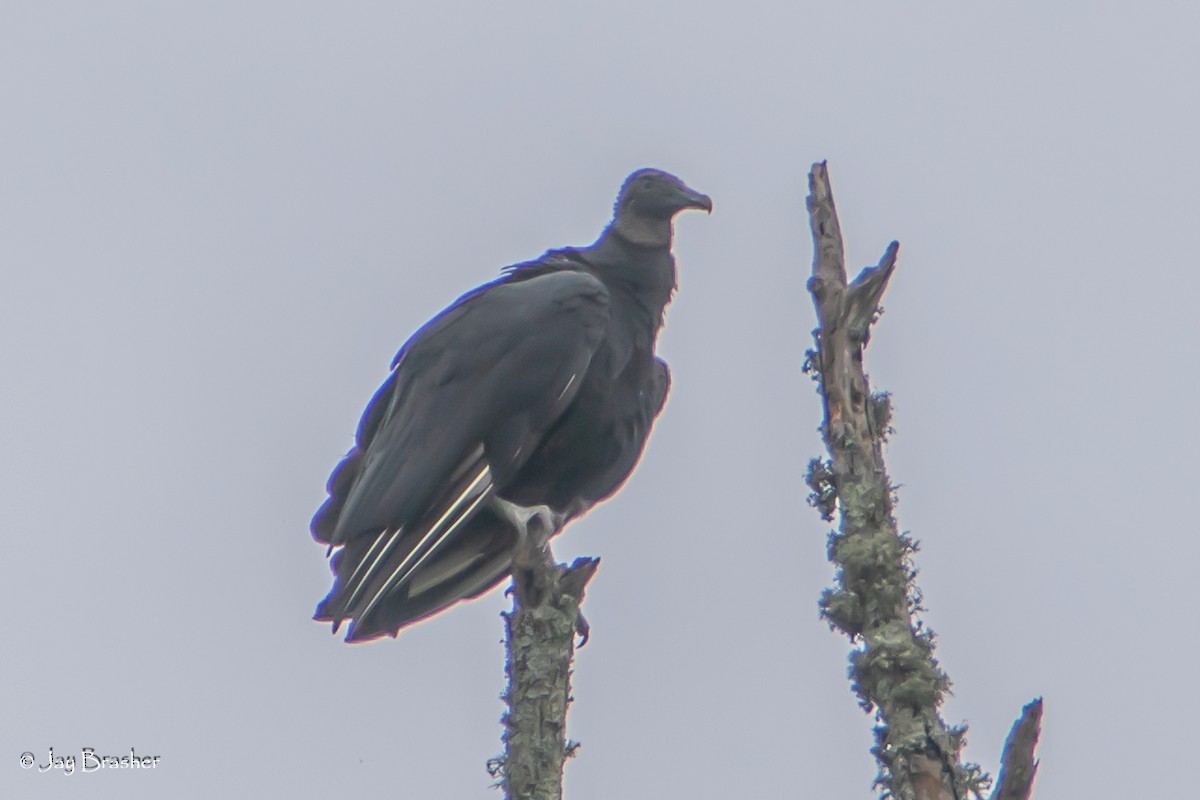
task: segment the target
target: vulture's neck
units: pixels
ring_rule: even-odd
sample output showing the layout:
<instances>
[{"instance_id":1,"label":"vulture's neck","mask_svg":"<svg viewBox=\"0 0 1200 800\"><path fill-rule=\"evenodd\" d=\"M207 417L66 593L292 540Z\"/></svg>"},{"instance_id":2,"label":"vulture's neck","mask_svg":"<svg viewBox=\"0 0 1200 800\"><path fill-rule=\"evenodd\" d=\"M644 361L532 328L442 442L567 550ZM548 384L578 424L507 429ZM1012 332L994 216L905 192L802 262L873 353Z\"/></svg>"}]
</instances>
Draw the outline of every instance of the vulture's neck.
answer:
<instances>
[{"instance_id":1,"label":"vulture's neck","mask_svg":"<svg viewBox=\"0 0 1200 800\"><path fill-rule=\"evenodd\" d=\"M647 248L665 248L669 250L672 243L673 227L671 218L654 218L626 212L628 213L618 215L609 228L630 243Z\"/></svg>"},{"instance_id":2,"label":"vulture's neck","mask_svg":"<svg viewBox=\"0 0 1200 800\"><path fill-rule=\"evenodd\" d=\"M670 300L676 285L675 261L671 253L670 225L667 221L667 238L660 243L648 245L629 239L619 221L608 227L594 245L581 253L610 288L619 290L646 312L646 318L656 331L661 324L663 311Z\"/></svg>"}]
</instances>

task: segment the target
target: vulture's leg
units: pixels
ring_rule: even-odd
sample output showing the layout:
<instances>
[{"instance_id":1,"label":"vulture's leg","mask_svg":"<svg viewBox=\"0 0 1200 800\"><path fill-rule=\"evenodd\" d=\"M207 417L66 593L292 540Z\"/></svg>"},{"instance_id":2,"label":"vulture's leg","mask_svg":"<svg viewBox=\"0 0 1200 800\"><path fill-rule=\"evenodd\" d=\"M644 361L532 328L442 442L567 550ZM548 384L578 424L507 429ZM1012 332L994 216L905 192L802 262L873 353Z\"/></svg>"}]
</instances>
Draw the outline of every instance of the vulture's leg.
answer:
<instances>
[{"instance_id":1,"label":"vulture's leg","mask_svg":"<svg viewBox=\"0 0 1200 800\"><path fill-rule=\"evenodd\" d=\"M493 494L488 501L496 513L511 524L516 532L516 541L513 549L512 562L513 583L519 601L530 606L539 604L553 578L554 562L547 543L563 524L563 517L545 505L525 507L511 502Z\"/></svg>"},{"instance_id":2,"label":"vulture's leg","mask_svg":"<svg viewBox=\"0 0 1200 800\"><path fill-rule=\"evenodd\" d=\"M517 550L535 550L544 548L549 540L560 530L565 521L565 514L557 513L547 505L521 506L493 494L489 501L494 510L502 517L511 523L517 532Z\"/></svg>"}]
</instances>

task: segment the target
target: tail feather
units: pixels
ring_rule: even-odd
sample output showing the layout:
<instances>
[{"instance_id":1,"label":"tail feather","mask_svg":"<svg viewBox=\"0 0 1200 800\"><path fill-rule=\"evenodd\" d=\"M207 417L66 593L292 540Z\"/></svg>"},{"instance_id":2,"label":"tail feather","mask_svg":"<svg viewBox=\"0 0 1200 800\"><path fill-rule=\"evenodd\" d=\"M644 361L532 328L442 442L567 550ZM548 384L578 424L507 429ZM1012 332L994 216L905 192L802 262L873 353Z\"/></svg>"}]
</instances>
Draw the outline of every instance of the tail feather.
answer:
<instances>
[{"instance_id":1,"label":"tail feather","mask_svg":"<svg viewBox=\"0 0 1200 800\"><path fill-rule=\"evenodd\" d=\"M365 641L388 635L395 636L399 630L461 601L474 598L492 589L509 575L516 534L509 522L485 506L475 514L445 548L436 552L413 571L410 579L390 593L368 613L362 613L361 607L347 609L343 582L339 579L330 594L318 607L315 619L333 623L335 634L345 619L352 620L345 640L353 642ZM351 564L364 557L371 540L353 543L334 554Z\"/></svg>"},{"instance_id":2,"label":"tail feather","mask_svg":"<svg viewBox=\"0 0 1200 800\"><path fill-rule=\"evenodd\" d=\"M346 637L349 642L366 641L388 635L395 636L400 629L439 612L460 601L472 599L494 588L510 574L516 534L509 523L488 509L481 509L464 527L451 545L438 551L413 571L410 579L367 613L354 618Z\"/></svg>"},{"instance_id":3,"label":"tail feather","mask_svg":"<svg viewBox=\"0 0 1200 800\"><path fill-rule=\"evenodd\" d=\"M407 616L388 610L403 606L409 597L427 597L420 605L427 605L430 592L444 594L442 583L462 584L462 571L470 573L482 566L492 582L475 590L478 594L500 580L508 567L491 552L495 547L487 542L496 537L484 526L471 535L471 522L476 518L492 490L491 471L480 449L475 453L474 466L459 469L432 512L412 526L384 530L373 535L356 537L335 551L332 563L336 578L333 590L318 607L315 618L333 622L335 633L343 620L353 619L347 638L348 642L396 632L404 620L391 625L392 619ZM336 520L336 508L325 516L325 506L314 520L314 532L326 530L317 524L327 519ZM449 595L439 608L462 598ZM487 532L483 541L474 541L480 530ZM472 580L464 583L465 589L476 589ZM353 454L343 462L351 470ZM335 473L331 486L341 478ZM326 505L337 502L334 494ZM444 576L432 580L440 571Z\"/></svg>"}]
</instances>

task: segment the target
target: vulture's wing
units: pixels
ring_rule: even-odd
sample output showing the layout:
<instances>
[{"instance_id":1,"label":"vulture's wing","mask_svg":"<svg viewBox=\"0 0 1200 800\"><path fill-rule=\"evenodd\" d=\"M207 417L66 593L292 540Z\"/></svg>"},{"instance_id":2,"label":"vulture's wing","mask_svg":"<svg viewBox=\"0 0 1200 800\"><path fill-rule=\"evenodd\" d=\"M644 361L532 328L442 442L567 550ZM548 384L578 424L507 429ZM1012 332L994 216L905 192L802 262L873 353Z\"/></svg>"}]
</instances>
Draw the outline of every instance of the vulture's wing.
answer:
<instances>
[{"instance_id":1,"label":"vulture's wing","mask_svg":"<svg viewBox=\"0 0 1200 800\"><path fill-rule=\"evenodd\" d=\"M385 597L412 582L428 583L418 574L432 554L471 547L455 538L492 491L503 489L549 428L573 400L608 323L608 292L600 281L582 270L561 270L518 281L501 280L468 294L416 333L399 353L387 380L371 401L360 424L355 446L329 477L329 498L313 519L313 535L339 551L334 557L335 586L318 611L318 619L364 619Z\"/></svg>"}]
</instances>

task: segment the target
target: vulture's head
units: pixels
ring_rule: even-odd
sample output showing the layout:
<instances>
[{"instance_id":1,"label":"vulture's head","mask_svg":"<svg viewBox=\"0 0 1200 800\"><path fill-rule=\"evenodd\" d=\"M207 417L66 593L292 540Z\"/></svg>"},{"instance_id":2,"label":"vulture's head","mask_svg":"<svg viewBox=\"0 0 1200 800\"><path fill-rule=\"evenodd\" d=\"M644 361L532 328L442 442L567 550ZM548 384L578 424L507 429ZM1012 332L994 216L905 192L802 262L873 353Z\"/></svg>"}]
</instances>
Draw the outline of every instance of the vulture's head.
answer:
<instances>
[{"instance_id":1,"label":"vulture's head","mask_svg":"<svg viewBox=\"0 0 1200 800\"><path fill-rule=\"evenodd\" d=\"M669 219L685 209L702 209L711 213L713 204L709 197L690 188L678 178L661 170L646 168L634 172L625 181L619 193L614 214L619 219L624 216L643 216L660 219Z\"/></svg>"},{"instance_id":2,"label":"vulture's head","mask_svg":"<svg viewBox=\"0 0 1200 800\"><path fill-rule=\"evenodd\" d=\"M701 209L711 213L712 201L708 196L692 189L675 176L657 169L646 168L633 172L621 187L614 209L614 228L627 239L637 244L652 246L669 246L671 239L671 221L676 214L687 209Z\"/></svg>"}]
</instances>

